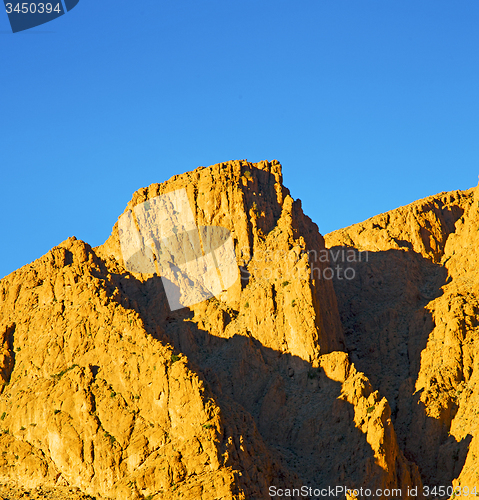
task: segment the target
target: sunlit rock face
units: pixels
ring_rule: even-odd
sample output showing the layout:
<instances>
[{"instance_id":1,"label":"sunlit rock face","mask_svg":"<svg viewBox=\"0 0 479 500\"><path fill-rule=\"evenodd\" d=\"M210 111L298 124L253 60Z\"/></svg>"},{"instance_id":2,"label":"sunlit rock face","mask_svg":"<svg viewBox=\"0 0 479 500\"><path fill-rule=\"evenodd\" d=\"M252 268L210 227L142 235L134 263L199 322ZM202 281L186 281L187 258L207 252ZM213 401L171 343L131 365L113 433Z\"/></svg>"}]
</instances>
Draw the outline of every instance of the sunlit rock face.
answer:
<instances>
[{"instance_id":1,"label":"sunlit rock face","mask_svg":"<svg viewBox=\"0 0 479 500\"><path fill-rule=\"evenodd\" d=\"M111 236L97 249L72 237L51 250L47 255L0 280L0 482L9 486L11 498L20 497L19 488L43 488L56 499L71 489L71 498L152 499L267 499L273 487L283 492L275 498L306 498L297 492L331 487L401 489L400 498L408 499L408 489L428 484L472 484L475 472L475 433L477 294L478 200L474 190L438 195L331 234L324 239L283 185L280 163L233 161L195 170L137 191L115 224Z\"/></svg>"}]
</instances>

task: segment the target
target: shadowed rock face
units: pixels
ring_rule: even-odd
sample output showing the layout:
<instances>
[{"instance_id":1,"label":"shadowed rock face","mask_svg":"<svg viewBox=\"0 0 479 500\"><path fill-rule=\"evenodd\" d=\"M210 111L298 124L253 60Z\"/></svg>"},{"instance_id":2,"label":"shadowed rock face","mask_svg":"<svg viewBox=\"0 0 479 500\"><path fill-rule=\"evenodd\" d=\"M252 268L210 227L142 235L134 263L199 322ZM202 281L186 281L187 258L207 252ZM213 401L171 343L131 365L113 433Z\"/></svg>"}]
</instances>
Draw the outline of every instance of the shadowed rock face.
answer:
<instances>
[{"instance_id":1,"label":"shadowed rock face","mask_svg":"<svg viewBox=\"0 0 479 500\"><path fill-rule=\"evenodd\" d=\"M477 405L479 395L477 381L478 295L479 201L477 188L464 192L443 193L395 210L325 236L326 243L334 254L344 248L368 251L368 261L353 263L357 278L349 283L335 279L334 284L345 334L346 350L355 364L387 398L392 408L392 417L400 446L406 457L417 464L425 484L478 486L479 464L477 460Z\"/></svg>"},{"instance_id":2,"label":"shadowed rock face","mask_svg":"<svg viewBox=\"0 0 479 500\"><path fill-rule=\"evenodd\" d=\"M235 161L198 169L137 191L125 211L163 194L185 188L197 228L218 226L229 232L234 242L239 279L230 287L214 298L171 312L160 276L127 272L122 256L117 223L105 244L94 249L72 237L30 265L24 267L0 281L0 431L0 482L31 488L42 486L60 497L65 488L76 488L97 498L132 499L154 498L229 499L269 499L268 487L288 488L337 486L402 489L402 498L407 498L407 488L428 483L439 478L472 480L474 472L474 433L470 402L475 396L474 376L475 280L465 269L475 270L474 192L439 195L325 237L328 247L345 248L354 254L369 249L368 260L352 259L356 276L351 280L324 280L325 271L332 263L321 234L282 184L280 163ZM295 492L283 498L306 498Z\"/></svg>"}]
</instances>

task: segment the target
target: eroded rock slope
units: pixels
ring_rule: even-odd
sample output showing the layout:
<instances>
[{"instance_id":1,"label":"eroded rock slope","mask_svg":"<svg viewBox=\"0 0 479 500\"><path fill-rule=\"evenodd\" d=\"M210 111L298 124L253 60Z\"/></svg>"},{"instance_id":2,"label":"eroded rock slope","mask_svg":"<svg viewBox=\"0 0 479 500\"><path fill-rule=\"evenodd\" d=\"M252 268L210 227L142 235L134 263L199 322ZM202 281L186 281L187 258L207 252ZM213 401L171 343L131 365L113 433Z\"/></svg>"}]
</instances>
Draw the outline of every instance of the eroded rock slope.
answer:
<instances>
[{"instance_id":1,"label":"eroded rock slope","mask_svg":"<svg viewBox=\"0 0 479 500\"><path fill-rule=\"evenodd\" d=\"M332 256L341 256L343 251L361 252L362 259L351 263L340 262L341 266L355 268L356 278L348 282L336 279L334 283L345 334L346 348L355 364L387 398L393 410L392 416L400 446L406 457L418 465L424 484L433 486L464 485L479 492L478 438L477 433L479 393L478 349L479 277L478 273L479 251L479 188L463 192L457 191L433 196L324 236Z\"/></svg>"},{"instance_id":2,"label":"eroded rock slope","mask_svg":"<svg viewBox=\"0 0 479 500\"><path fill-rule=\"evenodd\" d=\"M411 425L412 386L416 383L425 399L432 389L430 368L422 379L419 370L426 362L417 362L418 381L399 367L391 379L361 360L362 344L352 348L355 332L366 332L367 318L359 325L348 316L349 292L337 287L339 310L333 283L311 273L311 255L322 255L326 246L316 227L283 186L280 163L235 161L198 169L137 191L125 210L162 194L185 188L197 225L216 225L230 230L234 241L239 276L234 285L216 297L171 313L159 276L127 272L122 256L117 223L105 244L94 249L71 237L40 259L0 280L0 376L3 382L0 398L0 481L28 487L77 487L96 498L129 499L155 498L228 499L267 499L270 484L284 489L307 485L317 488L346 484L351 487L402 488L421 485L416 460L426 478L431 461L421 459L421 441L407 439L409 428L420 434L435 419L429 415ZM435 229L436 244L425 245L423 260L435 267L452 244ZM425 274L432 300L442 277L414 262L420 283ZM444 224L451 232L462 205L472 206L472 196L463 193L461 205L444 214ZM461 339L461 351L447 376L468 370ZM453 415L455 410L445 402L431 410ZM370 307L370 298L358 294L356 308ZM453 391L442 378L436 390L442 395ZM313 265L321 271L330 263L317 258ZM453 445L463 430L451 427ZM428 349L419 331L416 341L422 349ZM407 233L393 236L407 243ZM333 244L352 245L339 237ZM434 322L424 313L426 328ZM450 268L458 262L451 257Z\"/></svg>"}]
</instances>

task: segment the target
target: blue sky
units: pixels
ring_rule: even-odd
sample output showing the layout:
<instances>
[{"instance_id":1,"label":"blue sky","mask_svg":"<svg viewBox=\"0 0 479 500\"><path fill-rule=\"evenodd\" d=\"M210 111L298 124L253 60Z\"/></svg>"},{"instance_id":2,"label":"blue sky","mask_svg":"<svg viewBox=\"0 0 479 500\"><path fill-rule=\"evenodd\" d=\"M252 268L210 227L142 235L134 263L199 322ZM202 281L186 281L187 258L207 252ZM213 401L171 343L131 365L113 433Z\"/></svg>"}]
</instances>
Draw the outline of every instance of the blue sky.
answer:
<instances>
[{"instance_id":1,"label":"blue sky","mask_svg":"<svg viewBox=\"0 0 479 500\"><path fill-rule=\"evenodd\" d=\"M50 23L22 33L11 34L6 13L0 12L0 197L2 204L0 277L37 258L72 234L94 246L103 242L135 190L191 169L233 159L277 159L282 163L285 183L323 234L441 191L466 189L477 184L479 169L479 6L478 0L445 1L441 0L299 0L167 0L81 0L73 10Z\"/></svg>"}]
</instances>

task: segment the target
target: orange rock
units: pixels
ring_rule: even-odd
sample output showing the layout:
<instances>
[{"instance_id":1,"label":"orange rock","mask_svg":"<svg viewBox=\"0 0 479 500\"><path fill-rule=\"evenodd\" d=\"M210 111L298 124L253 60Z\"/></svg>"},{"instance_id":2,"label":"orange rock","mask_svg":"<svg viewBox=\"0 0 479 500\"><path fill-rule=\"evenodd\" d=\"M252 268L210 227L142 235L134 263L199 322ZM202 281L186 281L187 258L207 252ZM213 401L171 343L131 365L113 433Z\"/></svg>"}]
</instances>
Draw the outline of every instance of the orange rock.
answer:
<instances>
[{"instance_id":1,"label":"orange rock","mask_svg":"<svg viewBox=\"0 0 479 500\"><path fill-rule=\"evenodd\" d=\"M410 224L408 229L369 226L361 232L352 227L327 237L329 243L362 249L370 243L375 254L393 249L396 262L413 272L398 285L414 285L404 298L391 284L393 271L387 258L355 263L359 278L344 289L324 276L332 264L322 236L283 185L280 163L235 161L198 169L137 191L125 210L159 195L185 188L197 226L220 226L231 231L241 278L218 296L171 313L160 276L127 272L122 256L117 223L106 243L94 249L71 237L40 259L0 280L0 376L4 384L0 402L0 481L18 486L77 487L94 497L115 499L172 498L247 500L269 498L268 488L321 488L345 484L351 488L402 488L422 486L417 466L409 461L431 432L407 441L407 428L419 434L424 422L416 416L413 424L398 414L401 403L410 417L417 372L425 364L417 360L405 369L395 363L403 351L402 340L391 327L412 321L410 348L426 348L424 333L433 322L420 307L426 296L433 300L442 275L435 269L450 250L448 238L461 211L473 207L472 192L442 195L441 203L430 200L411 215L407 206L397 219ZM451 344L451 367L442 372L449 382L469 368L474 375L473 354L464 355L467 335L457 334L466 323L458 302L456 318L443 333ZM438 405L429 409L453 419L454 407L439 403L447 392L440 382ZM416 383L425 387L433 378L419 376ZM350 335L352 326L371 342ZM470 239L474 229L465 224L464 234ZM371 359L361 358L366 345ZM386 364L373 368L382 355ZM383 280L393 287L384 293ZM449 266L461 266L451 257ZM374 310L374 298L382 300Z\"/></svg>"},{"instance_id":2,"label":"orange rock","mask_svg":"<svg viewBox=\"0 0 479 500\"><path fill-rule=\"evenodd\" d=\"M476 365L477 361L479 269L479 188L462 192L442 193L372 218L362 223L325 235L326 244L337 253L340 248L361 250L369 255L366 262L354 263L356 279L347 283L338 280L334 283L346 339L346 347L356 365L387 398L393 408L392 420L398 434L400 447L408 458L418 465L425 485L436 486L466 485L479 491L476 406L479 400Z\"/></svg>"}]
</instances>

